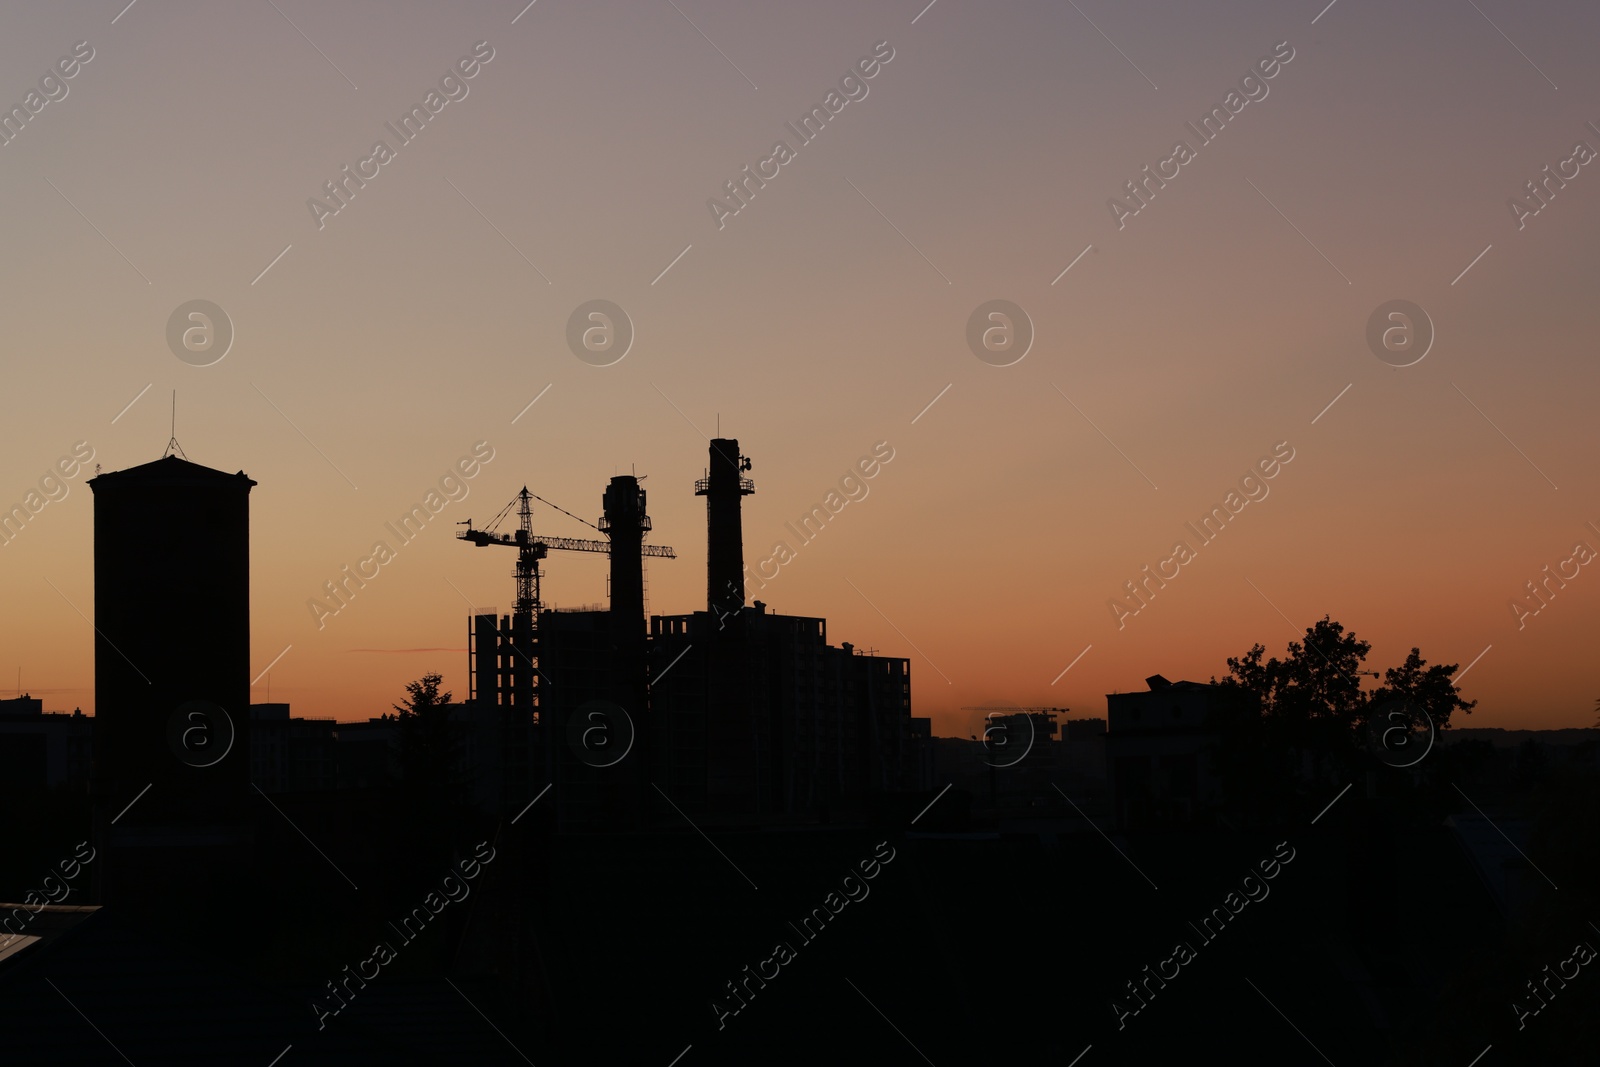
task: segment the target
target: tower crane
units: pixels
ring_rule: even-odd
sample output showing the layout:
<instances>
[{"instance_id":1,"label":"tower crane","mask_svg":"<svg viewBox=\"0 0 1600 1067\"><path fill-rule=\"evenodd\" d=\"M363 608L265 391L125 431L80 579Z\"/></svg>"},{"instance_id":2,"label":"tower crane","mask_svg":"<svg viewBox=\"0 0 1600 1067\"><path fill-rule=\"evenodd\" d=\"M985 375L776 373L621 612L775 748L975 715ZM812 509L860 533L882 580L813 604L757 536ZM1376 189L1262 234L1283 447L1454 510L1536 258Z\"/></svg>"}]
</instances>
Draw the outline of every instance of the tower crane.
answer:
<instances>
[{"instance_id":1,"label":"tower crane","mask_svg":"<svg viewBox=\"0 0 1600 1067\"><path fill-rule=\"evenodd\" d=\"M527 619L526 625L536 630L538 616L543 611L540 593L541 570L539 561L546 558L550 549L610 554L610 542L533 534L531 524L531 499L539 499L525 487L491 520L486 529L473 528L470 518L457 524L467 527L456 536L479 547L498 545L515 547L519 550L515 573L517 588L514 619ZM514 505L518 508L519 523L516 531L509 533L494 532ZM641 546L642 556L677 558L672 547L646 544Z\"/></svg>"}]
</instances>

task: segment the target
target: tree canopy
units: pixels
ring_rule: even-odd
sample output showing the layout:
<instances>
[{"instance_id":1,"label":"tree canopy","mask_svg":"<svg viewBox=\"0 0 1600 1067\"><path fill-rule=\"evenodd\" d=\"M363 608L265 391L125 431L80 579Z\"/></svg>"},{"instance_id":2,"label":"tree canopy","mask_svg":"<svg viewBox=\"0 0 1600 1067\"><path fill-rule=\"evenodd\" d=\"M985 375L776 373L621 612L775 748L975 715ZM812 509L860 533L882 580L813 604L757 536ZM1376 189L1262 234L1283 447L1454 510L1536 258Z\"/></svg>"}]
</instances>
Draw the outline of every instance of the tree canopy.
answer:
<instances>
[{"instance_id":1,"label":"tree canopy","mask_svg":"<svg viewBox=\"0 0 1600 1067\"><path fill-rule=\"evenodd\" d=\"M442 675L431 672L405 685L407 699L392 706L397 714L399 738L399 767L401 788L418 803L430 807L446 807L461 801L464 785L460 766L461 732L459 724L451 719L452 692L442 690Z\"/></svg>"},{"instance_id":2,"label":"tree canopy","mask_svg":"<svg viewBox=\"0 0 1600 1067\"><path fill-rule=\"evenodd\" d=\"M1263 719L1301 728L1307 739L1333 740L1341 733L1355 734L1375 707L1393 700L1407 699L1426 711L1436 729L1448 729L1454 711L1470 712L1477 702L1463 700L1451 679L1460 668L1457 664L1428 665L1414 646L1401 666L1386 669L1381 686L1371 691L1361 690L1361 677L1378 673L1362 669L1372 646L1326 615L1306 629L1304 641L1289 641L1285 658L1265 659L1266 649L1259 642L1241 657L1228 657L1229 675L1219 683L1251 696Z\"/></svg>"},{"instance_id":3,"label":"tree canopy","mask_svg":"<svg viewBox=\"0 0 1600 1067\"><path fill-rule=\"evenodd\" d=\"M1387 668L1375 689L1362 690L1362 678L1379 673L1363 667L1372 646L1326 615L1305 630L1304 640L1288 642L1285 658L1269 657L1259 642L1242 656L1227 658L1228 676L1212 680L1240 699L1224 703L1217 725L1224 735L1215 763L1229 797L1252 807L1279 805L1304 792L1315 781L1348 780L1371 763L1373 736L1363 736L1370 721L1381 726L1393 719L1394 702L1403 701L1425 713L1435 731L1449 728L1454 711L1470 712L1477 702L1463 700L1452 679L1459 669L1457 664L1428 664L1415 646L1400 666ZM1380 735L1386 744L1397 731L1387 730Z\"/></svg>"}]
</instances>

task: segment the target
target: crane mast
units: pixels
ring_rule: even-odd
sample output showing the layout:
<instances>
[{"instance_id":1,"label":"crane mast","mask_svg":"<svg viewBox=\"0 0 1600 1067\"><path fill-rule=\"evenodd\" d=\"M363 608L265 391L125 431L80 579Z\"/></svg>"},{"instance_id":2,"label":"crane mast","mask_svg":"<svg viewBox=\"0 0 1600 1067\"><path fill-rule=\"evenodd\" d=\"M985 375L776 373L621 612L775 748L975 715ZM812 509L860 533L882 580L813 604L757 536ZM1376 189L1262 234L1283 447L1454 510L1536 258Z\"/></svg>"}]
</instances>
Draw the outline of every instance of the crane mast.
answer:
<instances>
[{"instance_id":1,"label":"crane mast","mask_svg":"<svg viewBox=\"0 0 1600 1067\"><path fill-rule=\"evenodd\" d=\"M516 548L516 598L513 616L498 620L491 614L475 614L469 629L469 700L500 708L501 788L504 804L521 806L530 795L535 780L552 776L555 756L549 733L540 729L548 724L547 715L561 716L561 708L547 706L549 678L541 667L542 562L551 549L603 553L613 556L613 572L619 561L630 561L636 572L642 566L638 556L676 557L671 547L641 544L641 534L650 528L642 514L643 492L639 491L640 523L629 538L620 530L595 526L524 488L483 528L474 527L471 518L459 523L457 538L481 547L496 545ZM532 501L536 499L607 536L606 541L547 536L532 532ZM514 532L496 532L514 506L518 512ZM641 651L637 658L639 686L643 687L644 659ZM607 508L611 513L611 493L608 489ZM614 594L613 625L617 614Z\"/></svg>"},{"instance_id":2,"label":"crane mast","mask_svg":"<svg viewBox=\"0 0 1600 1067\"><path fill-rule=\"evenodd\" d=\"M542 610L541 583L542 573L540 561L546 558L550 549L610 554L610 541L591 540L535 534L532 530L532 500L536 498L525 485L515 498L489 524L490 530L480 530L473 527L470 519L457 524L467 527L456 536L477 546L502 545L518 548L518 557L514 573L516 584L514 618L535 631ZM491 530L506 514L514 504L518 509L518 527L514 533L498 533ZM640 545L640 554L652 557L677 558L672 547L658 545Z\"/></svg>"},{"instance_id":3,"label":"crane mast","mask_svg":"<svg viewBox=\"0 0 1600 1067\"><path fill-rule=\"evenodd\" d=\"M525 485L518 495L519 526L516 534L519 552L515 572L517 595L514 614L519 617L526 617L532 626L537 627L538 616L542 608L540 593L541 574L539 561L545 554L544 545L533 542L531 520L531 495Z\"/></svg>"}]
</instances>

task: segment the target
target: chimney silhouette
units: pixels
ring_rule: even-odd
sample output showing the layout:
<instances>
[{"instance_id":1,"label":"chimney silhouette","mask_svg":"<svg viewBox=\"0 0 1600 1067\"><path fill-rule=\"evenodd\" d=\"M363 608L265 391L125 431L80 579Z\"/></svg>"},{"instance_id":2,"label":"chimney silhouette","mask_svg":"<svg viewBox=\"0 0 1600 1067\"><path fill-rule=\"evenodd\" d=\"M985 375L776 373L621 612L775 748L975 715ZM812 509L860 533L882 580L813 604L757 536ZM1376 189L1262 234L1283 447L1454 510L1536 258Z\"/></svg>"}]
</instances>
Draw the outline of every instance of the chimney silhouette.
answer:
<instances>
[{"instance_id":1,"label":"chimney silhouette","mask_svg":"<svg viewBox=\"0 0 1600 1067\"><path fill-rule=\"evenodd\" d=\"M610 543L610 608L615 633L643 636L643 575L641 550L643 534L652 528L645 507L645 494L634 475L612 477L603 497L604 513L599 527L608 535Z\"/></svg>"},{"instance_id":2,"label":"chimney silhouette","mask_svg":"<svg viewBox=\"0 0 1600 1067\"><path fill-rule=\"evenodd\" d=\"M648 700L647 665L647 641L644 616L642 536L652 528L646 509L646 495L634 475L612 477L603 495L604 514L599 525L610 540L610 597L609 626L613 657L608 686L611 699L631 716L642 716ZM627 799L622 802L625 809L638 810L636 789L643 782L633 782L623 786Z\"/></svg>"},{"instance_id":3,"label":"chimney silhouette","mask_svg":"<svg viewBox=\"0 0 1600 1067\"><path fill-rule=\"evenodd\" d=\"M753 482L742 474L751 468L751 460L740 455L738 440L717 438L710 441L708 475L696 483L696 495L707 497L707 611L718 615L743 608L745 601L741 498L756 491Z\"/></svg>"}]
</instances>

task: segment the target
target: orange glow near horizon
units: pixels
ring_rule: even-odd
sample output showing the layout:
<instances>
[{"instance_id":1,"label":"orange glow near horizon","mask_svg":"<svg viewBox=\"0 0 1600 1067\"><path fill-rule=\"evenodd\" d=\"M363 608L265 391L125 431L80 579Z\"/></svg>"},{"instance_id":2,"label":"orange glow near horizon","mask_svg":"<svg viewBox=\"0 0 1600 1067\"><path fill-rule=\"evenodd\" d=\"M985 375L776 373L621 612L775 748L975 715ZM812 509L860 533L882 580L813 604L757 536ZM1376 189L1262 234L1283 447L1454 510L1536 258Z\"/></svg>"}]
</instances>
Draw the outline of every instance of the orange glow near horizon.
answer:
<instances>
[{"instance_id":1,"label":"orange glow near horizon","mask_svg":"<svg viewBox=\"0 0 1600 1067\"><path fill-rule=\"evenodd\" d=\"M1259 641L1275 656L1325 613L1372 644L1367 669L1397 667L1415 645L1429 663L1472 664L1461 691L1479 706L1454 725L1535 728L1591 726L1600 694L1600 574L1579 557L1600 551L1600 370L1593 358L1600 171L1586 163L1529 218L1507 209L1529 182L1600 140L1600 70L1587 55L1600 15L1575 3L1551 5L1528 64L1475 13L1432 1L1385 14L1383 34L1342 5L1317 23L1264 2L1103 16L1135 70L1069 8L1031 1L998 13L943 4L921 19L839 3L755 12L719 1L698 15L756 91L672 11L538 5L513 26L501 9L355 4L318 14L317 41L358 91L272 12L136 12L114 24L54 8L18 12L0 50L11 96L83 38L96 54L0 154L0 178L18 209L4 219L8 341L0 506L29 512L0 545L0 685L93 713L91 475L157 459L173 430L191 461L251 476L252 659L255 701L289 701L294 715L362 720L386 712L428 670L465 698L467 616L511 609L514 553L455 540L458 522L486 523L523 486L593 523L613 473L644 475L654 542L678 556L645 561L649 613L705 609L705 507L692 493L713 435L738 438L758 490L744 501L744 555L753 573L785 543L789 558L746 587L773 612L826 617L828 640L911 659L913 709L945 737L982 732L974 706L998 701L1103 717L1106 693L1142 689L1147 675L1206 681ZM854 100L722 226L706 207L881 40L895 51ZM1295 49L1256 99L1121 226L1109 204L1281 40ZM331 218L306 206L480 40L495 53L450 102ZM1424 307L1437 333L1422 361L1397 368L1367 349L1368 316L1394 298ZM625 359L597 367L568 351L568 316L597 297L626 308L636 333ZM1013 366L980 362L965 341L972 309L997 298L1025 308L1037 336ZM226 308L236 337L219 363L191 366L168 349L167 318L192 298ZM544 568L547 606L606 603L606 557L553 551ZM804 544L789 530L882 441L894 456ZM307 606L380 543L393 553L335 615ZM1121 615L1109 607L1184 541L1192 554ZM432 490L443 503L407 542L388 529ZM1233 491L1244 501L1209 543L1189 529ZM571 538L600 535L540 504L534 529ZM70 478L52 475L80 441L93 453ZM456 466L481 441L493 452L469 479ZM1256 464L1292 449L1270 479Z\"/></svg>"}]
</instances>

